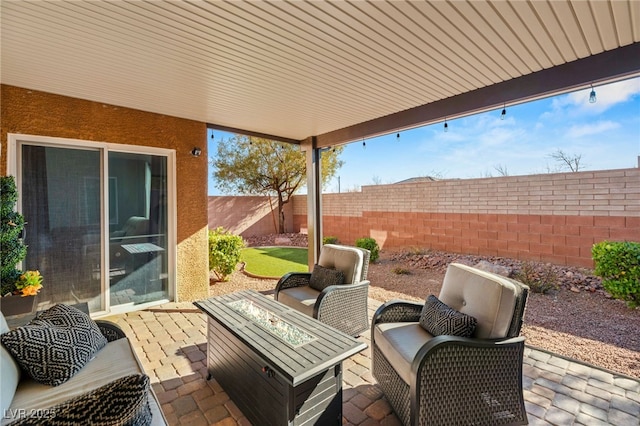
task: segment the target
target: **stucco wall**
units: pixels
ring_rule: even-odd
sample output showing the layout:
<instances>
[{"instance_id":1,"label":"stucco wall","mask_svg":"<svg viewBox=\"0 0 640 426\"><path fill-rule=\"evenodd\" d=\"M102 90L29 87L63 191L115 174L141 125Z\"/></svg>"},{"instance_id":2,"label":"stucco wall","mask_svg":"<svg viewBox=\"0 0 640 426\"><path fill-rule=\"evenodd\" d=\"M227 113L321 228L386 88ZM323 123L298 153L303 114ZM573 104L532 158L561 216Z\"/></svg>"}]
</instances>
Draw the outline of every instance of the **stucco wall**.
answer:
<instances>
[{"instance_id":1,"label":"stucco wall","mask_svg":"<svg viewBox=\"0 0 640 426\"><path fill-rule=\"evenodd\" d=\"M177 299L182 300L194 300L208 296L208 264L206 231L207 227L207 175L206 124L194 121L36 91L1 85L1 137L0 174L6 174L7 133L16 133L155 147L176 150L177 218ZM190 152L194 146L202 147L202 155L196 159Z\"/></svg>"},{"instance_id":2,"label":"stucco wall","mask_svg":"<svg viewBox=\"0 0 640 426\"><path fill-rule=\"evenodd\" d=\"M640 241L640 168L632 169L459 180L445 180L433 182L369 186L362 187L362 192L323 195L323 232L325 236L336 236L345 244L353 244L357 238L368 236L375 238L383 249L418 247L466 253L546 261L558 264L592 267L591 248L594 243L605 239ZM306 196L295 196L293 209L295 230L306 226Z\"/></svg>"},{"instance_id":3,"label":"stucco wall","mask_svg":"<svg viewBox=\"0 0 640 426\"><path fill-rule=\"evenodd\" d=\"M272 206L277 210L277 200L272 199L270 204L268 197L258 196L209 196L208 201L208 221L210 230L219 226L244 237L255 235L263 235L277 233L277 213L272 215ZM294 227L291 201L285 205L285 232L293 232Z\"/></svg>"}]
</instances>

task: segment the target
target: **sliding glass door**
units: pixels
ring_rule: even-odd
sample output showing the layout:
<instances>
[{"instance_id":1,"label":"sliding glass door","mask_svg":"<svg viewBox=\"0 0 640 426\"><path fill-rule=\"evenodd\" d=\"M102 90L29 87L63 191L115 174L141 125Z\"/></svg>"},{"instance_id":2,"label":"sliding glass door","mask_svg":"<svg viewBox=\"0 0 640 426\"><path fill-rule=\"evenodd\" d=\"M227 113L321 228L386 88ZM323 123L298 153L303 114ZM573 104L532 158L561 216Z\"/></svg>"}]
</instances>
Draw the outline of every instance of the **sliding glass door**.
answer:
<instances>
[{"instance_id":1,"label":"sliding glass door","mask_svg":"<svg viewBox=\"0 0 640 426\"><path fill-rule=\"evenodd\" d=\"M43 288L36 299L43 309L57 303L73 304L87 301L92 311L104 310L100 279L93 274L101 268L100 244L101 214L101 150L62 148L24 144L21 150L22 176L20 188L22 211L26 222L24 239L28 248L23 270L39 270L44 278Z\"/></svg>"},{"instance_id":2,"label":"sliding glass door","mask_svg":"<svg viewBox=\"0 0 640 426\"><path fill-rule=\"evenodd\" d=\"M21 210L27 223L24 236L28 249L22 269L39 270L44 278L44 286L37 299L40 310L57 303L88 303L91 312L129 309L136 306L170 299L170 260L168 207L169 193L169 163L167 155L135 152L124 152L104 146L71 146L25 140L17 143L20 199Z\"/></svg>"},{"instance_id":3,"label":"sliding glass door","mask_svg":"<svg viewBox=\"0 0 640 426\"><path fill-rule=\"evenodd\" d=\"M109 152L108 160L109 168L109 286L112 305L126 305L143 303L168 298L167 242L167 161L165 157L149 155L114 152Z\"/></svg>"}]
</instances>

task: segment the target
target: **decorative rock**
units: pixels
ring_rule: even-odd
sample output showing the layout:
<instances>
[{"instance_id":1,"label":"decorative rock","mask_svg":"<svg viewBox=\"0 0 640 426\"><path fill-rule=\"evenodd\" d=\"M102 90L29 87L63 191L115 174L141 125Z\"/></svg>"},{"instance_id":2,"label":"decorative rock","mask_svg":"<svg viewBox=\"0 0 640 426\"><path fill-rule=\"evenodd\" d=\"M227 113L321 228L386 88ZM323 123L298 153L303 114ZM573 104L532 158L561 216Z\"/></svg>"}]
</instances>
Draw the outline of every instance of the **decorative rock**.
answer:
<instances>
[{"instance_id":1,"label":"decorative rock","mask_svg":"<svg viewBox=\"0 0 640 426\"><path fill-rule=\"evenodd\" d=\"M512 268L492 263L483 260L478 262L474 267L481 270L497 274L507 277L511 276L513 271Z\"/></svg>"},{"instance_id":2,"label":"decorative rock","mask_svg":"<svg viewBox=\"0 0 640 426\"><path fill-rule=\"evenodd\" d=\"M573 286L570 288L570 292L571 291L575 293L580 293L580 291L577 287Z\"/></svg>"},{"instance_id":3,"label":"decorative rock","mask_svg":"<svg viewBox=\"0 0 640 426\"><path fill-rule=\"evenodd\" d=\"M291 241L289 238L285 237L276 237L275 240L275 245L291 245Z\"/></svg>"}]
</instances>

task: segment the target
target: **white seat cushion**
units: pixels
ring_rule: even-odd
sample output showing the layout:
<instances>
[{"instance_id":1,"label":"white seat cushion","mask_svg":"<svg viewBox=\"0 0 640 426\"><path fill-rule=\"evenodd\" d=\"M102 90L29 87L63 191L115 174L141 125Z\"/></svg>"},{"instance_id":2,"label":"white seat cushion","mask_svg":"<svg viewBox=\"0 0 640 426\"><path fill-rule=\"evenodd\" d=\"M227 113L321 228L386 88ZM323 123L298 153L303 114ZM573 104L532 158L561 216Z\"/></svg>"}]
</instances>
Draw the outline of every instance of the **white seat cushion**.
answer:
<instances>
[{"instance_id":1,"label":"white seat cushion","mask_svg":"<svg viewBox=\"0 0 640 426\"><path fill-rule=\"evenodd\" d=\"M2 425L12 420L11 415L20 415L20 409L35 410L49 408L120 378L132 374L143 374L144 371L127 338L123 338L109 343L97 353L95 358L89 362L67 382L55 387L50 386L39 383L25 376L20 383L8 411L6 411L7 417L2 420ZM152 391L149 396L149 402L152 414L152 424L166 424L154 395Z\"/></svg>"},{"instance_id":2,"label":"white seat cushion","mask_svg":"<svg viewBox=\"0 0 640 426\"><path fill-rule=\"evenodd\" d=\"M0 345L0 373L2 377L0 381L0 413L6 413L14 397L21 375L21 369L3 345ZM10 330L4 317L0 312L0 335Z\"/></svg>"},{"instance_id":3,"label":"white seat cushion","mask_svg":"<svg viewBox=\"0 0 640 426\"><path fill-rule=\"evenodd\" d=\"M307 315L313 317L313 313L315 304L320 292L308 286L300 286L281 290L278 294L278 302L279 302Z\"/></svg>"},{"instance_id":4,"label":"white seat cushion","mask_svg":"<svg viewBox=\"0 0 640 426\"><path fill-rule=\"evenodd\" d=\"M325 244L322 248L318 262L319 265L330 268L342 271L344 275L344 283L349 284L358 283L361 279L364 256L361 250L353 247L329 244Z\"/></svg>"},{"instance_id":5,"label":"white seat cushion","mask_svg":"<svg viewBox=\"0 0 640 426\"><path fill-rule=\"evenodd\" d=\"M473 337L486 339L503 338L507 336L515 308L517 297L517 289L515 284L505 277L460 264L451 263L446 272L440 294L438 298L444 303L453 309L473 317L477 319L477 326Z\"/></svg>"},{"instance_id":6,"label":"white seat cushion","mask_svg":"<svg viewBox=\"0 0 640 426\"><path fill-rule=\"evenodd\" d=\"M413 360L421 347L433 337L416 322L401 322L397 323L383 323L375 325L374 330L374 338L376 346L406 383L410 385L412 373L411 369Z\"/></svg>"}]
</instances>

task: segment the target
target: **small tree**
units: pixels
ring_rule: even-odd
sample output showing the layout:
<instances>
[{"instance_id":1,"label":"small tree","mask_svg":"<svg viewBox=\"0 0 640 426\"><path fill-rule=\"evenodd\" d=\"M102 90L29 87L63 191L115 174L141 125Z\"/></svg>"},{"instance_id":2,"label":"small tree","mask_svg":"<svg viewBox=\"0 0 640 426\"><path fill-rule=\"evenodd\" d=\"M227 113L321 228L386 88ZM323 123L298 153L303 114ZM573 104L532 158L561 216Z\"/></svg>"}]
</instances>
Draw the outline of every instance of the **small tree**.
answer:
<instances>
[{"instance_id":1,"label":"small tree","mask_svg":"<svg viewBox=\"0 0 640 426\"><path fill-rule=\"evenodd\" d=\"M228 140L218 143L217 155L210 160L215 169L213 175L216 181L216 186L224 193L275 195L277 199L278 222L276 232L285 233L284 207L290 200L292 195L306 184L306 162L305 155L298 146L266 139L241 135L236 135ZM344 163L337 158L342 151L342 147L333 148L322 152L321 163L322 184L328 184L336 172Z\"/></svg>"},{"instance_id":2,"label":"small tree","mask_svg":"<svg viewBox=\"0 0 640 426\"><path fill-rule=\"evenodd\" d=\"M0 179L0 295L3 296L16 290L16 283L19 279L22 272L16 266L26 257L27 251L27 247L23 242L21 235L25 224L24 217L19 213L15 211L15 205L18 199L18 195L14 178L13 176L2 176Z\"/></svg>"},{"instance_id":3,"label":"small tree","mask_svg":"<svg viewBox=\"0 0 640 426\"><path fill-rule=\"evenodd\" d=\"M585 167L584 165L580 164L581 160L581 154L575 154L571 155L566 153L560 149L549 155L550 157L560 164L560 169L567 168L572 172L577 172Z\"/></svg>"},{"instance_id":4,"label":"small tree","mask_svg":"<svg viewBox=\"0 0 640 426\"><path fill-rule=\"evenodd\" d=\"M219 281L227 281L229 276L233 273L240 259L241 250L245 245L244 241L241 236L235 235L226 230L222 227L217 227L215 230L209 231L209 268L215 273L216 277Z\"/></svg>"}]
</instances>

